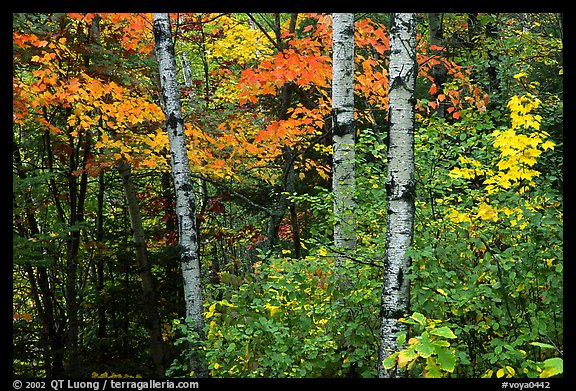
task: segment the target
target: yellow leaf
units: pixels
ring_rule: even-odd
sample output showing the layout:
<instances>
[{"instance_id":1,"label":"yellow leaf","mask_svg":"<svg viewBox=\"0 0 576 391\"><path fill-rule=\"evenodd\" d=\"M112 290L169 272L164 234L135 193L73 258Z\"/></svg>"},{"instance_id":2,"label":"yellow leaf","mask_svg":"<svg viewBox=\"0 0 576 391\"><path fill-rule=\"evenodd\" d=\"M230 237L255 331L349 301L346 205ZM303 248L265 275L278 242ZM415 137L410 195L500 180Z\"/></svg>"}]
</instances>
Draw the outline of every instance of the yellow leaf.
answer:
<instances>
[{"instance_id":1,"label":"yellow leaf","mask_svg":"<svg viewBox=\"0 0 576 391\"><path fill-rule=\"evenodd\" d=\"M513 368L510 366L506 366L506 370L507 370L510 376L514 376L515 372L514 368Z\"/></svg>"},{"instance_id":2,"label":"yellow leaf","mask_svg":"<svg viewBox=\"0 0 576 391\"><path fill-rule=\"evenodd\" d=\"M446 297L448 296L446 292L441 288L438 288L437 291L438 292L442 295Z\"/></svg>"},{"instance_id":3,"label":"yellow leaf","mask_svg":"<svg viewBox=\"0 0 576 391\"><path fill-rule=\"evenodd\" d=\"M498 220L498 216L497 209L493 208L489 205L483 202L479 207L478 211L477 216L483 220L491 220L496 221Z\"/></svg>"},{"instance_id":4,"label":"yellow leaf","mask_svg":"<svg viewBox=\"0 0 576 391\"><path fill-rule=\"evenodd\" d=\"M493 374L493 371L492 370L488 370L480 377L483 378L491 378Z\"/></svg>"},{"instance_id":5,"label":"yellow leaf","mask_svg":"<svg viewBox=\"0 0 576 391\"><path fill-rule=\"evenodd\" d=\"M418 356L413 350L407 349L404 350L400 351L398 355L398 365L401 369L402 368L411 361L417 358Z\"/></svg>"},{"instance_id":6,"label":"yellow leaf","mask_svg":"<svg viewBox=\"0 0 576 391\"><path fill-rule=\"evenodd\" d=\"M216 303L213 303L209 308L207 313L206 314L206 319L208 319L215 315L215 311Z\"/></svg>"},{"instance_id":7,"label":"yellow leaf","mask_svg":"<svg viewBox=\"0 0 576 391\"><path fill-rule=\"evenodd\" d=\"M270 316L273 316L280 311L280 307L278 306L274 306L267 303L266 305L265 303L265 307L269 310Z\"/></svg>"},{"instance_id":8,"label":"yellow leaf","mask_svg":"<svg viewBox=\"0 0 576 391\"><path fill-rule=\"evenodd\" d=\"M504 375L504 370L505 369L501 368L497 371L496 376L497 374L497 378L502 378Z\"/></svg>"}]
</instances>

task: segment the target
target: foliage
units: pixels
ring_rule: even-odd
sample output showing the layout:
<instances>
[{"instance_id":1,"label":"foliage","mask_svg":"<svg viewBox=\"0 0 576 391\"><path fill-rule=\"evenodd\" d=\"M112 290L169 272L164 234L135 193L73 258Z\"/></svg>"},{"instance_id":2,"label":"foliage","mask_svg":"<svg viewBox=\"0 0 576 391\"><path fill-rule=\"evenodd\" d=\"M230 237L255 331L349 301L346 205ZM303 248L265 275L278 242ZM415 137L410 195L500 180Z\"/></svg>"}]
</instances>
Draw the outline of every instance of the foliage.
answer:
<instances>
[{"instance_id":1,"label":"foliage","mask_svg":"<svg viewBox=\"0 0 576 391\"><path fill-rule=\"evenodd\" d=\"M401 318L400 321L408 324L415 325L421 329L419 335L411 338L407 341L408 347L402 348L407 338L407 333L400 334L397 339L399 351L393 353L385 359L383 364L386 369L390 369L397 365L400 369L406 367L409 371L416 371L415 367L421 367L422 376L435 378L443 376L443 371L450 373L454 372L456 360L456 354L455 350L450 348L451 343L447 340L457 338L448 326L437 327L443 322L438 320L428 319L422 314L415 312L407 318ZM419 362L419 359L424 359L426 366Z\"/></svg>"},{"instance_id":2,"label":"foliage","mask_svg":"<svg viewBox=\"0 0 576 391\"><path fill-rule=\"evenodd\" d=\"M345 265L353 286L341 296L335 281L331 181L331 17L327 14L244 14L214 13L172 14L185 126L198 209L199 250L205 299L206 340L201 341L185 319L170 165L149 14L13 14L13 371L15 375L66 377L70 360L77 359L83 377L151 376L153 372L139 280L124 193L115 167L120 160L130 163L143 218L150 269L155 276L168 376L191 376L187 362L192 349L205 358L212 377L376 377L380 302L385 242L389 31L387 14L355 15L355 95L358 252ZM562 18L555 14L443 14L443 46L430 45L427 16L419 15L418 23L415 154L416 164L416 217L411 258L411 309L402 319L410 327L384 365L399 365L406 377L563 377L563 65ZM77 358L66 345L73 314L80 319ZM77 308L67 292L76 288ZM444 80L436 78L438 66L446 71Z\"/></svg>"},{"instance_id":3,"label":"foliage","mask_svg":"<svg viewBox=\"0 0 576 391\"><path fill-rule=\"evenodd\" d=\"M516 106L515 102L532 102L534 98L513 97L510 103L512 131L491 131L492 126L468 116L448 127L441 121L444 131L435 135L427 131L419 137L421 149L420 169L432 167L430 180L421 186L420 215L413 253L413 307L433 316L442 317L457 336L458 365L455 373L458 377L486 375L537 377L541 370L537 362L546 357L546 353L536 349L530 343L541 338L554 341L555 346L562 346L562 225L561 194L545 184L538 171L529 167L538 167L536 157L543 153L546 134L538 130L540 122L532 123L526 105ZM454 162L457 158L461 166L445 165L442 161L448 157L441 145L456 136L461 140L460 153L447 159ZM523 109L525 116L521 128L515 120ZM470 129L462 138L457 133L462 129ZM437 132L436 121L430 121L433 130ZM499 368L493 368L496 363L507 363ZM436 308L448 309L439 313Z\"/></svg>"},{"instance_id":4,"label":"foliage","mask_svg":"<svg viewBox=\"0 0 576 391\"><path fill-rule=\"evenodd\" d=\"M335 377L355 375L365 377L375 376L375 349L376 337L372 332L377 328L378 282L367 278L368 269L362 267L356 271L358 278L354 287L345 298L337 299L332 262L311 256L301 260L282 258L268 258L255 264L255 272L240 282L231 282L234 287L221 289L222 299L210 301L205 310L207 339L204 347L209 368L213 377ZM180 336L175 343L189 339L191 334L185 323L175 320ZM186 367L183 363L177 361L172 365L171 374ZM339 320L343 311L350 311L349 321L345 324Z\"/></svg>"}]
</instances>

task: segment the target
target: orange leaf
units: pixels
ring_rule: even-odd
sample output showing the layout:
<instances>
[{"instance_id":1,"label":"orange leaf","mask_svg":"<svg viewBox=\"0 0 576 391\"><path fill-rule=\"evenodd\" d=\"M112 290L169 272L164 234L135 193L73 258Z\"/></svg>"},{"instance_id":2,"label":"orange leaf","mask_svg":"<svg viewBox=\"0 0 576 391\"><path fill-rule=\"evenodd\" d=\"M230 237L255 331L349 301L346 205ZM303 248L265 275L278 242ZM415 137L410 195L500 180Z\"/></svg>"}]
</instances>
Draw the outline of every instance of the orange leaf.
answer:
<instances>
[{"instance_id":1,"label":"orange leaf","mask_svg":"<svg viewBox=\"0 0 576 391\"><path fill-rule=\"evenodd\" d=\"M223 168L225 165L225 161L221 159L218 159L213 162L214 167L215 167L219 169Z\"/></svg>"}]
</instances>

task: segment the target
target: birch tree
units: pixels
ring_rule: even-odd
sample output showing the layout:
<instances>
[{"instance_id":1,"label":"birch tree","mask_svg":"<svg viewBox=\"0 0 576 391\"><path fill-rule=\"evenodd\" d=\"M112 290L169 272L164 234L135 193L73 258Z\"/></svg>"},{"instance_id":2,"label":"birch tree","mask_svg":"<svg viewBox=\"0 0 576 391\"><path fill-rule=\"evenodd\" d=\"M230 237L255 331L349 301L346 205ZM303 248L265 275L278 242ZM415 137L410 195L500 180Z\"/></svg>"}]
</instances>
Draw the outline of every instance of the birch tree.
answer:
<instances>
[{"instance_id":1,"label":"birch tree","mask_svg":"<svg viewBox=\"0 0 576 391\"><path fill-rule=\"evenodd\" d=\"M384 266L384 277L381 304L381 327L378 370L379 377L398 377L397 368L385 369L382 364L383 360L397 349L396 335L405 328L398 318L403 317L409 306L410 285L406 274L411 260L406 253L413 239L414 199L415 184L414 179L414 106L415 102L414 93L417 67L416 62L416 16L412 13L395 13L392 18L392 24L390 32L389 105L388 115L389 123L388 169L386 186L387 192L387 224Z\"/></svg>"},{"instance_id":2,"label":"birch tree","mask_svg":"<svg viewBox=\"0 0 576 391\"><path fill-rule=\"evenodd\" d=\"M159 67L160 80L162 91L163 107L166 119L171 158L172 174L174 182L179 239L180 259L184 283L184 297L186 309L186 318L193 322L193 327L200 340L204 340L203 301L197 235L195 203L186 144L179 89L176 74L176 62L169 17L168 13L154 13L154 28L155 52ZM196 376L201 377L206 376L207 371L198 351L192 351L190 357L190 366Z\"/></svg>"},{"instance_id":3,"label":"birch tree","mask_svg":"<svg viewBox=\"0 0 576 391\"><path fill-rule=\"evenodd\" d=\"M334 245L336 253L336 265L341 266L348 255L356 250L356 224L355 211L356 207L355 194L356 183L355 178L355 136L354 107L354 13L333 13L333 58L332 93L333 123L333 169L332 188L334 196Z\"/></svg>"}]
</instances>

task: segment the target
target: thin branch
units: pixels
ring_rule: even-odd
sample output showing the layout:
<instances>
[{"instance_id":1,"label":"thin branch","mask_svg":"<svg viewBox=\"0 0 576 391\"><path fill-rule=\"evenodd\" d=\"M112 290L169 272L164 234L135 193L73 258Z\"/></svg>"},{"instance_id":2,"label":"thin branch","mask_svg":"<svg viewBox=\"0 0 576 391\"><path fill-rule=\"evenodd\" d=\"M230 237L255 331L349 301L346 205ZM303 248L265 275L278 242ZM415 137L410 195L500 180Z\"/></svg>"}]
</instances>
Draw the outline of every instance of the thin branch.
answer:
<instances>
[{"instance_id":1,"label":"thin branch","mask_svg":"<svg viewBox=\"0 0 576 391\"><path fill-rule=\"evenodd\" d=\"M254 202L244 195L240 193L228 186L218 181L212 179L208 177L196 174L191 174L191 176L198 179L205 180L215 185L223 188L235 196L241 199L250 205L264 212L268 216L272 215L273 213L271 210L261 205Z\"/></svg>"},{"instance_id":2,"label":"thin branch","mask_svg":"<svg viewBox=\"0 0 576 391\"><path fill-rule=\"evenodd\" d=\"M290 160L287 163L286 168L284 172L282 183L284 188L286 188L286 186L290 169L297 157L303 156L321 140L326 137L327 137L330 132L330 128L328 130L320 135L315 139L311 141L311 143L301 152L297 151L290 156Z\"/></svg>"},{"instance_id":3,"label":"thin branch","mask_svg":"<svg viewBox=\"0 0 576 391\"><path fill-rule=\"evenodd\" d=\"M501 254L497 254L493 251L491 246L486 242L482 236L479 236L480 239L485 246L487 250L493 257L496 263L498 270L497 274L501 285L501 290L505 304L506 310L512 324L514 323L509 306L508 299L508 295L504 284L501 266L498 257Z\"/></svg>"},{"instance_id":4,"label":"thin branch","mask_svg":"<svg viewBox=\"0 0 576 391\"><path fill-rule=\"evenodd\" d=\"M277 50L280 50L278 43L272 38L264 28L254 17L251 13L247 13L247 15L250 19L260 30L272 44Z\"/></svg>"}]
</instances>

